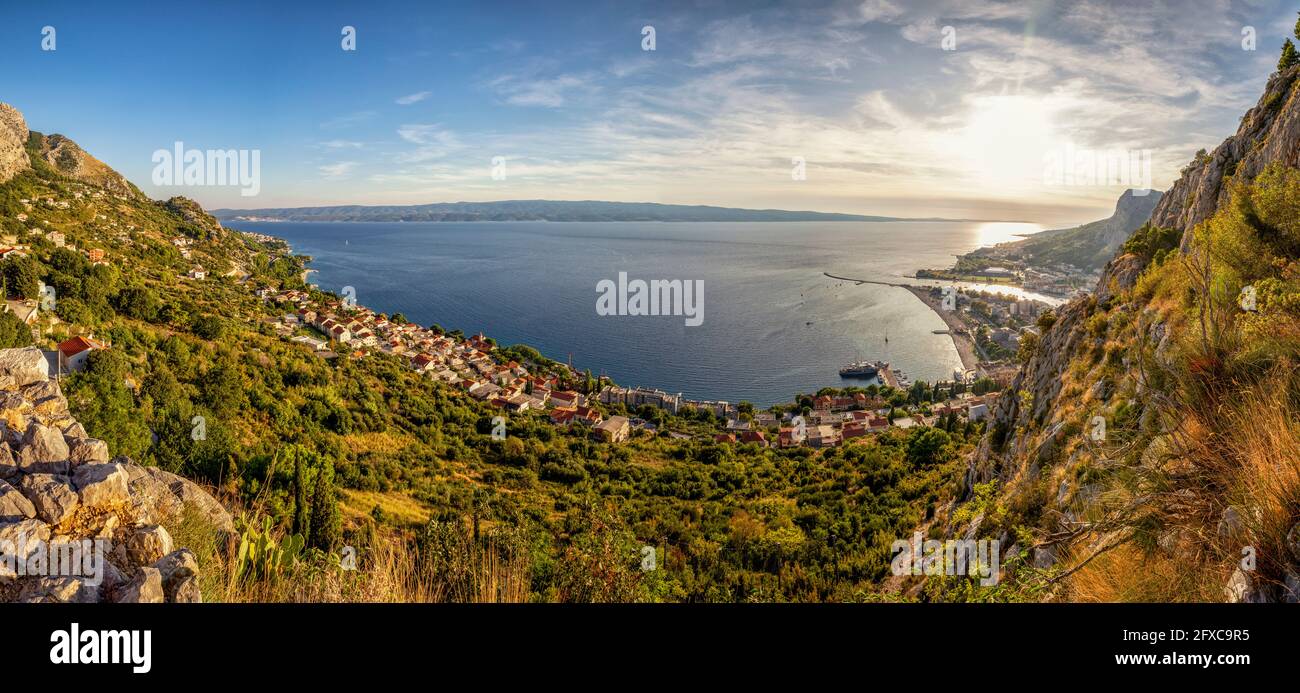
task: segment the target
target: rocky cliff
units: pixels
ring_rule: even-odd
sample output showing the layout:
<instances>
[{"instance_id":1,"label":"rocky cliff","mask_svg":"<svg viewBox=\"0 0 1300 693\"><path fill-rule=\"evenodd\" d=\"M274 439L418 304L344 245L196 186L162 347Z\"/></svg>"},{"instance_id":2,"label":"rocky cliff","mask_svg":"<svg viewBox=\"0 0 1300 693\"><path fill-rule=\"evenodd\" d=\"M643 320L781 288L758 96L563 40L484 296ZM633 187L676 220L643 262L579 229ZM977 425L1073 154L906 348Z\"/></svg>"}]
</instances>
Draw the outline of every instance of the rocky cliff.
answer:
<instances>
[{"instance_id":1,"label":"rocky cliff","mask_svg":"<svg viewBox=\"0 0 1300 693\"><path fill-rule=\"evenodd\" d=\"M6 182L31 165L25 148L30 133L20 112L8 104L0 103L0 183Z\"/></svg>"},{"instance_id":2,"label":"rocky cliff","mask_svg":"<svg viewBox=\"0 0 1300 693\"><path fill-rule=\"evenodd\" d=\"M1211 152L1200 154L1184 168L1180 177L1165 195L1151 215L1151 222L1158 226L1184 231L1183 248L1189 247L1192 235L1185 233L1207 219L1228 200L1231 180L1252 180L1271 162L1280 162L1292 166L1300 165L1300 105L1296 101L1293 86L1300 74L1300 66L1272 74L1258 103L1242 117L1238 130Z\"/></svg>"},{"instance_id":3,"label":"rocky cliff","mask_svg":"<svg viewBox=\"0 0 1300 693\"><path fill-rule=\"evenodd\" d=\"M58 383L49 379L45 357L38 348L0 350L0 602L201 602L198 564L192 551L175 546L169 527L175 527L183 516L197 519L218 533L234 532L233 520L220 503L196 484L160 469L138 466L125 456L112 457L107 444L90 436L71 415ZM102 579L95 579L90 571L52 574L41 554L85 540L103 540Z\"/></svg>"}]
</instances>

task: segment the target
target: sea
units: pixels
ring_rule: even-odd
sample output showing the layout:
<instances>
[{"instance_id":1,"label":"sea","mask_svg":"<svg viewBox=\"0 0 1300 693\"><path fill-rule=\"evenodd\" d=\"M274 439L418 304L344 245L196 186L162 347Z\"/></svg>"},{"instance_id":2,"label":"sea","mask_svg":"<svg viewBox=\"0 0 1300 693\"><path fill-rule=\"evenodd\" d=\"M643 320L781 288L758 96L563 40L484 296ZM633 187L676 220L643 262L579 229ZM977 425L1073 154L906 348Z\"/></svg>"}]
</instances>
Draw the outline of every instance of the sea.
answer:
<instances>
[{"instance_id":1,"label":"sea","mask_svg":"<svg viewBox=\"0 0 1300 693\"><path fill-rule=\"evenodd\" d=\"M548 357L611 378L620 385L656 388L697 400L748 401L761 407L792 401L798 394L861 383L839 377L838 369L854 360L885 360L913 381L950 380L961 362L942 319L905 288L835 279L825 275L894 283L942 284L911 279L915 269L949 267L959 254L1043 230L1037 224L990 222L616 222L318 223L230 221L230 227L284 238L296 253L311 256L311 282L336 294L351 286L358 303L387 314L402 313L411 321L490 336L503 345L526 343ZM618 284L621 272L627 281L676 280L703 288L699 324L683 315L602 314L597 305L603 280ZM1013 288L965 284L1056 303L1061 301Z\"/></svg>"}]
</instances>

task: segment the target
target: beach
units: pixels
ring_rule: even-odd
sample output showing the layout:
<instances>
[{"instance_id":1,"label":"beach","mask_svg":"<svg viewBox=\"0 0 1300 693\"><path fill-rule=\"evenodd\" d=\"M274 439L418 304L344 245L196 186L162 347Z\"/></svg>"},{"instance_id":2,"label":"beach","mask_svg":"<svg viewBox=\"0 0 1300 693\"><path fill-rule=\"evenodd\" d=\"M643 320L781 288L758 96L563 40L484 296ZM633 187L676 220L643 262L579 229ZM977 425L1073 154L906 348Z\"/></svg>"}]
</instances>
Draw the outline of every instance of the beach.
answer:
<instances>
[{"instance_id":1,"label":"beach","mask_svg":"<svg viewBox=\"0 0 1300 693\"><path fill-rule=\"evenodd\" d=\"M949 334L958 353L963 367L968 370L976 368L980 360L974 340L955 311L944 310L939 301L934 299L931 295L928 288L908 285L902 285L938 315L948 326Z\"/></svg>"}]
</instances>

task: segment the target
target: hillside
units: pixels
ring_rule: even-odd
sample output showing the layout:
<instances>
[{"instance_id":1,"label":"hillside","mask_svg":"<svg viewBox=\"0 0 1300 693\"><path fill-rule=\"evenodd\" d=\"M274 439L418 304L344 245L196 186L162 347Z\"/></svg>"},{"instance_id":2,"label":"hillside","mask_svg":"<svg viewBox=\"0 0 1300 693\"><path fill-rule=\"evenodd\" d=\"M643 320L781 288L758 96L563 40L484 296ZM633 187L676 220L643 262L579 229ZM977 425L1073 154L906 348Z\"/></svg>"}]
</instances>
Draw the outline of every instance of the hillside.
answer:
<instances>
[{"instance_id":1,"label":"hillside","mask_svg":"<svg viewBox=\"0 0 1300 693\"><path fill-rule=\"evenodd\" d=\"M1146 222L1163 195L1158 191L1147 191L1144 195L1130 189L1124 192L1117 202L1111 217L1070 228L1045 231L1020 241L1003 244L994 249L980 249L970 255L975 256L996 252L997 256L1019 262L1029 266L1048 267L1059 264L1068 264L1085 271L1099 271L1116 253L1135 230Z\"/></svg>"},{"instance_id":2,"label":"hillside","mask_svg":"<svg viewBox=\"0 0 1300 693\"><path fill-rule=\"evenodd\" d=\"M398 206L363 206L359 205L239 210L223 209L214 210L213 215L222 220L292 221L303 222L452 222L497 221L613 222L628 221L699 222L881 221L899 221L904 219L891 217L797 211L742 209L707 206L587 201L509 200L490 202L464 202Z\"/></svg>"},{"instance_id":3,"label":"hillside","mask_svg":"<svg viewBox=\"0 0 1300 693\"><path fill-rule=\"evenodd\" d=\"M967 470L963 502L948 510L946 532L956 535L1003 536L1031 549L1031 561L1013 574L1006 593L1038 599L1081 601L1296 601L1300 596L1300 379L1296 376L1300 352L1300 172L1295 168L1300 152L1300 105L1294 86L1300 70L1293 67L1271 77L1257 105L1244 115L1238 131L1211 152L1199 154L1106 268L1095 291L1062 307L1034 353L994 409L994 422Z\"/></svg>"}]
</instances>

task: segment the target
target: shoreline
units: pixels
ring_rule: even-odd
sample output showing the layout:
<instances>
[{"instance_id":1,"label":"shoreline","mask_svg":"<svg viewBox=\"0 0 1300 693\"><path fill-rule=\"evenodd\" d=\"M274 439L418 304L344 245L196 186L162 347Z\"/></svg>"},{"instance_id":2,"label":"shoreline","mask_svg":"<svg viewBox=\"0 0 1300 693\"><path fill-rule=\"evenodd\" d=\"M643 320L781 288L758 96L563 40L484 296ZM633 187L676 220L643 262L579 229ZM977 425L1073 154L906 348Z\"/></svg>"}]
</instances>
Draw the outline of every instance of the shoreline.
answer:
<instances>
[{"instance_id":1,"label":"shoreline","mask_svg":"<svg viewBox=\"0 0 1300 693\"><path fill-rule=\"evenodd\" d=\"M941 306L930 296L928 288L908 285L898 285L906 289L919 299L945 322L964 369L969 370L977 369L980 361L979 355L973 339L969 334L966 327L955 313L943 310Z\"/></svg>"}]
</instances>

